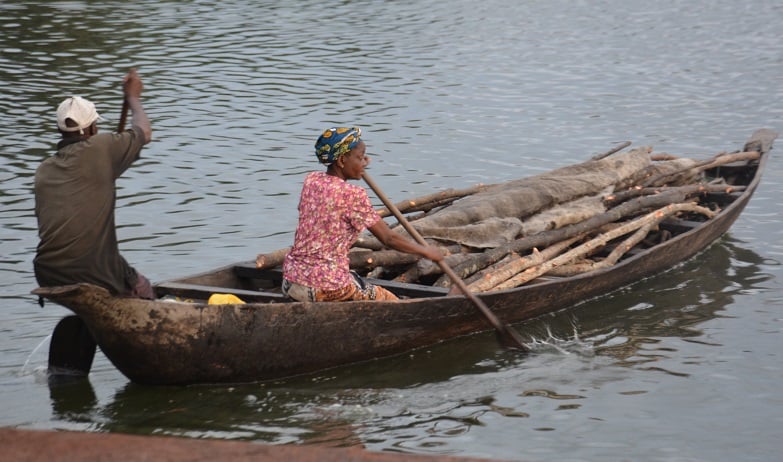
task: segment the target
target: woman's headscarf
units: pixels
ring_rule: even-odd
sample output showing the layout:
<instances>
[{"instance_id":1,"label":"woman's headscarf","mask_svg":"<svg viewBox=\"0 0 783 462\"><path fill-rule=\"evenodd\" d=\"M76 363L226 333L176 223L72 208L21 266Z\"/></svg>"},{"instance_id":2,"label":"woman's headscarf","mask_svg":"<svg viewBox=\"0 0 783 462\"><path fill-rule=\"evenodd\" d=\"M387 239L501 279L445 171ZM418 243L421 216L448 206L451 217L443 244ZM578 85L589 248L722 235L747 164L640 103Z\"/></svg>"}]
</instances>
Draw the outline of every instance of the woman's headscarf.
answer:
<instances>
[{"instance_id":1,"label":"woman's headscarf","mask_svg":"<svg viewBox=\"0 0 783 462\"><path fill-rule=\"evenodd\" d=\"M333 163L356 146L361 140L361 129L357 127L335 127L325 130L319 137L315 145L315 153L319 161L323 164L329 165Z\"/></svg>"}]
</instances>

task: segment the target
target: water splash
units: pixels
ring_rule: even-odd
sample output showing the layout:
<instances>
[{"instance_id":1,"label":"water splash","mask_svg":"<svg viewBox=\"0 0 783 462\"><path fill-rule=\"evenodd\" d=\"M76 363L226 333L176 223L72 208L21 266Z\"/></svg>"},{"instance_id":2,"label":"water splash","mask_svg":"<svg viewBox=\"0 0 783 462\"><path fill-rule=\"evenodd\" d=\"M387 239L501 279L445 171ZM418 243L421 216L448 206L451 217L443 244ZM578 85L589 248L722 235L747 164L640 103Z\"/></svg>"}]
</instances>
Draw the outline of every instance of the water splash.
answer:
<instances>
[{"instance_id":1,"label":"water splash","mask_svg":"<svg viewBox=\"0 0 783 462\"><path fill-rule=\"evenodd\" d=\"M561 338L552 333L550 326L546 325L546 335L541 338L532 337L528 345L531 351L544 352L553 352L564 355L576 354L587 357L594 356L595 352L594 343L580 338L576 324L572 323L573 332L573 336L569 338Z\"/></svg>"},{"instance_id":2,"label":"water splash","mask_svg":"<svg viewBox=\"0 0 783 462\"><path fill-rule=\"evenodd\" d=\"M30 363L32 359L39 350L51 340L52 334L48 334L32 351L28 356L20 371L20 375L27 375L36 372L38 368L28 373L27 368Z\"/></svg>"}]
</instances>

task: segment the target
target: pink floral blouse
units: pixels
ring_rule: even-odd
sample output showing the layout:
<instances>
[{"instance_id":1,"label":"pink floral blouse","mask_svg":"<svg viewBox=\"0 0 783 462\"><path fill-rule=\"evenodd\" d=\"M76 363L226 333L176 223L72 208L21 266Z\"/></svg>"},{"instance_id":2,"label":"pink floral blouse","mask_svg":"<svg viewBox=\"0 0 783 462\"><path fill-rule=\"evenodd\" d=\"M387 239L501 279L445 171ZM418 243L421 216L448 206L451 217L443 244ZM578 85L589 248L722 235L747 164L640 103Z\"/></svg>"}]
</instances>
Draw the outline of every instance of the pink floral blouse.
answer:
<instances>
[{"instance_id":1,"label":"pink floral blouse","mask_svg":"<svg viewBox=\"0 0 783 462\"><path fill-rule=\"evenodd\" d=\"M292 249L286 256L283 266L284 277L292 282L322 290L336 290L351 284L352 280L349 270L348 251L363 230L375 224L380 218L372 206L365 189L323 172L313 172L306 175L300 198L299 209L299 220Z\"/></svg>"}]
</instances>

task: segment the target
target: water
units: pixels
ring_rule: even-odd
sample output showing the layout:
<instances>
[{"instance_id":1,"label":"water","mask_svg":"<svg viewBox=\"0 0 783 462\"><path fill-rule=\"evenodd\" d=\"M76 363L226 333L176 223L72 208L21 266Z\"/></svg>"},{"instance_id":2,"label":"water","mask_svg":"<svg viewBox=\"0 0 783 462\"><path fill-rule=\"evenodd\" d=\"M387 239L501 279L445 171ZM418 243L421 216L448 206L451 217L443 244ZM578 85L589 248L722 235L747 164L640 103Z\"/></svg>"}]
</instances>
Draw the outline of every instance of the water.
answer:
<instances>
[{"instance_id":1,"label":"water","mask_svg":"<svg viewBox=\"0 0 783 462\"><path fill-rule=\"evenodd\" d=\"M194 273L290 245L296 221L296 202L304 172L317 168L311 147L320 130L334 124L362 125L373 160L370 172L394 201L444 188L512 179L580 161L626 140L662 151L702 158L739 147L756 128L783 129L783 32L783 5L773 1L548 1L249 2L204 0L185 2L13 2L0 5L0 290L3 306L0 330L0 425L24 428L176 435L287 444L362 446L370 450L528 460L776 460L782 447L781 287L783 163L776 148L758 192L729 235L678 269L517 328L539 340L530 356L500 350L491 333L460 339L402 356L272 383L214 387L155 388L132 385L99 353L88 381L49 386L45 374L48 335L66 310L51 303L41 310L29 292L36 286L31 264L37 242L31 186L33 172L57 142L53 113L60 99L74 92L95 100L109 130L119 118L121 76L136 65L145 82L144 104L153 122L155 140L119 182L117 221L123 255L153 281Z\"/></svg>"}]
</instances>

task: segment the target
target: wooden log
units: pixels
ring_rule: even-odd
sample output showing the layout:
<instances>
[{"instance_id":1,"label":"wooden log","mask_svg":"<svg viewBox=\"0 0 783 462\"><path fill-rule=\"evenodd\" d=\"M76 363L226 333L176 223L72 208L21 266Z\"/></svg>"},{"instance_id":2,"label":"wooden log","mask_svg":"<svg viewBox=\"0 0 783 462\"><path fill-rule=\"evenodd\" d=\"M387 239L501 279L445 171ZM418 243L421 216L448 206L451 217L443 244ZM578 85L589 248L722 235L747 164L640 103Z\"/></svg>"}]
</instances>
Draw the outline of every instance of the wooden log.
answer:
<instances>
[{"instance_id":1,"label":"wooden log","mask_svg":"<svg viewBox=\"0 0 783 462\"><path fill-rule=\"evenodd\" d=\"M760 153L757 151L749 151L729 154L721 153L711 159L698 162L693 166L683 169L658 175L647 180L642 183L643 186L648 187L657 185L665 179L688 171L699 172L727 164L740 161L755 160L760 159Z\"/></svg>"},{"instance_id":2,"label":"wooden log","mask_svg":"<svg viewBox=\"0 0 783 462\"><path fill-rule=\"evenodd\" d=\"M532 253L526 256L520 256L511 260L510 262L495 271L488 273L482 278L469 285L470 290L476 292L481 292L489 290L526 269L540 264L555 257L560 254L566 249L583 237L577 236L554 244L539 252L535 247Z\"/></svg>"},{"instance_id":3,"label":"wooden log","mask_svg":"<svg viewBox=\"0 0 783 462\"><path fill-rule=\"evenodd\" d=\"M653 147L648 146L640 148L636 148L636 150L644 150L650 159L652 163L644 168L637 171L618 182L614 186L614 190L622 190L634 186L650 176L649 170L655 168L652 162L652 148Z\"/></svg>"},{"instance_id":4,"label":"wooden log","mask_svg":"<svg viewBox=\"0 0 783 462\"><path fill-rule=\"evenodd\" d=\"M464 280L464 281L468 286L482 278L487 274L494 272L501 268L513 260L522 257L516 253L510 253L503 258L497 262L472 275ZM535 251L538 249L532 249Z\"/></svg>"},{"instance_id":5,"label":"wooden log","mask_svg":"<svg viewBox=\"0 0 783 462\"><path fill-rule=\"evenodd\" d=\"M407 214L419 212L429 212L437 208L443 207L449 205L455 201L466 196L461 196L457 197L453 197L436 200L430 201L432 202L419 203L408 208L405 213Z\"/></svg>"},{"instance_id":6,"label":"wooden log","mask_svg":"<svg viewBox=\"0 0 783 462\"><path fill-rule=\"evenodd\" d=\"M371 270L380 266L387 267L391 267L409 265L414 263L420 258L418 255L401 252L394 250L383 250L379 251L365 251L349 252L349 264L351 269L358 270Z\"/></svg>"},{"instance_id":7,"label":"wooden log","mask_svg":"<svg viewBox=\"0 0 783 462\"><path fill-rule=\"evenodd\" d=\"M561 228L565 226L578 223L605 212L607 208L604 202L605 192L599 194L586 196L570 201L556 205L541 211L522 220L521 229L517 235L532 235L549 230Z\"/></svg>"},{"instance_id":8,"label":"wooden log","mask_svg":"<svg viewBox=\"0 0 783 462\"><path fill-rule=\"evenodd\" d=\"M690 203L680 203L676 204L670 204L625 224L607 233L601 235L553 259L547 261L535 267L529 268L493 288L492 290L502 290L517 287L546 273L554 267L566 264L603 246L610 241L649 225L655 226L667 217L680 212L686 211L699 213L711 218L716 214L712 210Z\"/></svg>"},{"instance_id":9,"label":"wooden log","mask_svg":"<svg viewBox=\"0 0 783 462\"><path fill-rule=\"evenodd\" d=\"M659 223L648 223L614 248L607 257L599 261L588 261L574 262L567 265L552 268L547 274L558 276L571 276L611 266L615 264L620 258L645 239L654 226Z\"/></svg>"},{"instance_id":10,"label":"wooden log","mask_svg":"<svg viewBox=\"0 0 783 462\"><path fill-rule=\"evenodd\" d=\"M662 187L652 187L644 188L640 186L604 196L603 202L606 206L611 207L636 197L651 195L669 191L676 190L683 192L689 197L699 194L714 192L724 192L741 191L746 188L743 186L730 186L718 184L693 184L693 185Z\"/></svg>"},{"instance_id":11,"label":"wooden log","mask_svg":"<svg viewBox=\"0 0 783 462\"><path fill-rule=\"evenodd\" d=\"M484 192L467 197L438 212L423 219L418 225L422 228L452 228L474 224L490 219L504 219L513 218L522 219L554 205L570 201L583 196L597 194L606 188L623 181L650 164L648 148L641 148L597 161L590 161L553 170L549 172L508 182Z\"/></svg>"},{"instance_id":12,"label":"wooden log","mask_svg":"<svg viewBox=\"0 0 783 462\"><path fill-rule=\"evenodd\" d=\"M258 254L256 258L256 267L260 269L266 269L278 267L282 264L285 257L289 251L290 251L291 247L287 247L265 254Z\"/></svg>"},{"instance_id":13,"label":"wooden log","mask_svg":"<svg viewBox=\"0 0 783 462\"><path fill-rule=\"evenodd\" d=\"M547 274L547 276L566 277L577 275L593 270L596 262L588 258L578 260L559 266L552 268Z\"/></svg>"},{"instance_id":14,"label":"wooden log","mask_svg":"<svg viewBox=\"0 0 783 462\"><path fill-rule=\"evenodd\" d=\"M352 248L364 249L373 250L382 250L386 247L374 236L369 234L361 234L357 239Z\"/></svg>"},{"instance_id":15,"label":"wooden log","mask_svg":"<svg viewBox=\"0 0 783 462\"><path fill-rule=\"evenodd\" d=\"M420 274L418 264L412 265L405 271L393 279L393 281L403 283L416 283L420 278Z\"/></svg>"},{"instance_id":16,"label":"wooden log","mask_svg":"<svg viewBox=\"0 0 783 462\"><path fill-rule=\"evenodd\" d=\"M420 276L426 276L436 274L442 274L443 272L439 265L429 260L420 260L418 264ZM462 253L456 253L445 257L445 261L450 267L461 263L471 256L470 254Z\"/></svg>"},{"instance_id":17,"label":"wooden log","mask_svg":"<svg viewBox=\"0 0 783 462\"><path fill-rule=\"evenodd\" d=\"M402 252L390 249L384 247L382 250L375 251L366 249L352 249L349 253L349 264L351 269L359 271L368 271L380 267L396 268L399 272L399 267L411 265L418 266L418 262L422 261L425 266L430 260L422 260L419 255ZM448 246L444 246L434 241L428 240L429 245L440 249L441 253L445 255L459 254L461 248L456 245Z\"/></svg>"},{"instance_id":18,"label":"wooden log","mask_svg":"<svg viewBox=\"0 0 783 462\"><path fill-rule=\"evenodd\" d=\"M497 185L478 184L471 187L462 189L449 189L417 198L406 200L395 204L399 211L405 213L413 211L423 211L428 205L430 209L438 206L439 203L449 203L461 198L492 188ZM385 207L376 210L383 217L388 217L393 214Z\"/></svg>"},{"instance_id":19,"label":"wooden log","mask_svg":"<svg viewBox=\"0 0 783 462\"><path fill-rule=\"evenodd\" d=\"M599 160L609 156L631 145L633 143L630 141L626 141L611 149L603 153L596 155L591 158L593 160Z\"/></svg>"},{"instance_id":20,"label":"wooden log","mask_svg":"<svg viewBox=\"0 0 783 462\"><path fill-rule=\"evenodd\" d=\"M747 161L752 161L760 159L761 154L757 151L743 151L745 152L740 152L728 154L724 154L715 159L714 161L698 167L699 171L703 171L736 162Z\"/></svg>"},{"instance_id":21,"label":"wooden log","mask_svg":"<svg viewBox=\"0 0 783 462\"><path fill-rule=\"evenodd\" d=\"M655 153L650 156L651 161L670 161L675 160L680 158L680 157L666 153Z\"/></svg>"},{"instance_id":22,"label":"wooden log","mask_svg":"<svg viewBox=\"0 0 783 462\"><path fill-rule=\"evenodd\" d=\"M382 278L386 271L386 267L378 266L367 273L365 277L369 278L380 279Z\"/></svg>"},{"instance_id":23,"label":"wooden log","mask_svg":"<svg viewBox=\"0 0 783 462\"><path fill-rule=\"evenodd\" d=\"M647 209L659 208L674 203L680 203L686 201L687 195L683 191L675 189L657 194L635 198L625 202L605 212L579 223L521 238L499 247L481 253L471 254L471 258L453 269L460 277L465 278L498 261L509 253L514 252L522 254L534 247L542 248L575 236L580 234L587 233L599 227L638 213ZM440 278L434 285L441 287L449 287L449 282L447 278Z\"/></svg>"},{"instance_id":24,"label":"wooden log","mask_svg":"<svg viewBox=\"0 0 783 462\"><path fill-rule=\"evenodd\" d=\"M630 183L626 183L616 189L616 191L636 186L645 186L647 181L652 178L663 177L667 177L667 181L654 186L663 186L667 184L671 186L678 186L697 183L701 182L700 172L692 168L697 164L697 161L689 158L675 158L670 160L652 162L645 170L643 175L636 178L634 182Z\"/></svg>"}]
</instances>

